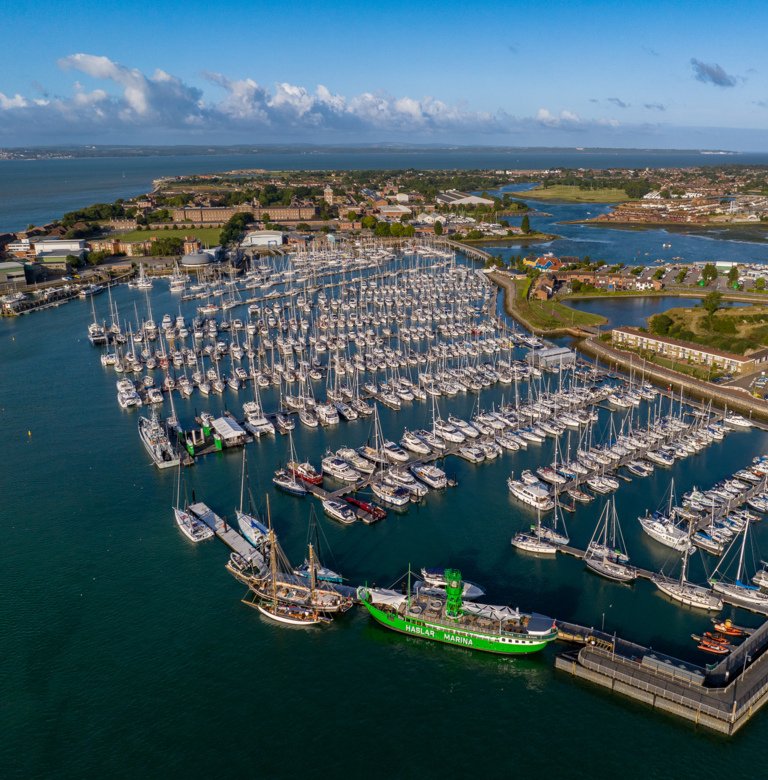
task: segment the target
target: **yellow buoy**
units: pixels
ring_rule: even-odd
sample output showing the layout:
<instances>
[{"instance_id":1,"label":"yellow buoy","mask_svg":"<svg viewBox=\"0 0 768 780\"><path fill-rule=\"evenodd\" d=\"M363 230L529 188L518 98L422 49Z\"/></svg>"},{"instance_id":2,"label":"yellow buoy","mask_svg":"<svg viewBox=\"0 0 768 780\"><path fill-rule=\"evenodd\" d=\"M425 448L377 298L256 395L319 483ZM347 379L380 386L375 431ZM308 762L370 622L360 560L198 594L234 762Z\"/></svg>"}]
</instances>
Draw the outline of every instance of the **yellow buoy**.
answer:
<instances>
[{"instance_id":1,"label":"yellow buoy","mask_svg":"<svg viewBox=\"0 0 768 780\"><path fill-rule=\"evenodd\" d=\"M31 437L32 435L30 430L28 430L28 437Z\"/></svg>"}]
</instances>

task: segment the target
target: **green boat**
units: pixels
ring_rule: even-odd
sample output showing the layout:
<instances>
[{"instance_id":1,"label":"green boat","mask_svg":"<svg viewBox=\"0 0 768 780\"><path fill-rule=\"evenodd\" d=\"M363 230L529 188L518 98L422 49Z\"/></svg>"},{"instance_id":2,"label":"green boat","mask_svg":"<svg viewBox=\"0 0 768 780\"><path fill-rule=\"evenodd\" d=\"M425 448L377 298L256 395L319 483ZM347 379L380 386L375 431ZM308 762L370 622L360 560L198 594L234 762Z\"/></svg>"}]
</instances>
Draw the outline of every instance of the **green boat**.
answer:
<instances>
[{"instance_id":1,"label":"green boat","mask_svg":"<svg viewBox=\"0 0 768 780\"><path fill-rule=\"evenodd\" d=\"M519 654L537 652L558 637L557 627L552 619L538 614L525 614L509 607L463 602L463 584L460 572L454 569L445 569L445 595L425 594L417 590L411 594L410 577L407 593L363 586L357 589L358 599L377 622L388 628L408 635L474 650L503 654Z\"/></svg>"}]
</instances>

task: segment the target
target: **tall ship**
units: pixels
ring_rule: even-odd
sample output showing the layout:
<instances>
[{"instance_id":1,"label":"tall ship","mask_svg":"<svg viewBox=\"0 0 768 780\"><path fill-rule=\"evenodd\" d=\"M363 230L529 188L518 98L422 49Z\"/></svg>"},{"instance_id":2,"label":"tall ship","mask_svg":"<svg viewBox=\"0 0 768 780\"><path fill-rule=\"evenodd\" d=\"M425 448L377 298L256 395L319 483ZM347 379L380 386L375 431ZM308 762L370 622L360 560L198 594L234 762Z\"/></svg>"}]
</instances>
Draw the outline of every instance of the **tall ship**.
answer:
<instances>
[{"instance_id":1,"label":"tall ship","mask_svg":"<svg viewBox=\"0 0 768 780\"><path fill-rule=\"evenodd\" d=\"M410 572L407 592L361 586L357 592L358 599L376 621L389 629L412 636L479 651L503 654L521 654L537 652L556 639L559 632L552 618L537 614L526 614L506 606L497 606L463 601L464 586L460 571L446 568L445 573L445 595L440 595L430 588L427 594L417 588L411 593Z\"/></svg>"}]
</instances>

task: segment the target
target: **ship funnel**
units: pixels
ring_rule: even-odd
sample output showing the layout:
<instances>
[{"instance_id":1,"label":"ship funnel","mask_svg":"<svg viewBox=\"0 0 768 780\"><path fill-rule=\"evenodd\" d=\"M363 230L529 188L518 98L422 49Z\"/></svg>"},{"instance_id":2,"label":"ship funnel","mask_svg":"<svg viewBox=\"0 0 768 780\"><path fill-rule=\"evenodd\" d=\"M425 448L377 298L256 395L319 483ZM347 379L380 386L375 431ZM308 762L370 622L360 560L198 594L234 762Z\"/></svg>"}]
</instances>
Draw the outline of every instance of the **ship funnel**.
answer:
<instances>
[{"instance_id":1,"label":"ship funnel","mask_svg":"<svg viewBox=\"0 0 768 780\"><path fill-rule=\"evenodd\" d=\"M449 617L458 618L462 613L462 606L463 584L460 571L455 569L445 569L446 591L446 615Z\"/></svg>"}]
</instances>

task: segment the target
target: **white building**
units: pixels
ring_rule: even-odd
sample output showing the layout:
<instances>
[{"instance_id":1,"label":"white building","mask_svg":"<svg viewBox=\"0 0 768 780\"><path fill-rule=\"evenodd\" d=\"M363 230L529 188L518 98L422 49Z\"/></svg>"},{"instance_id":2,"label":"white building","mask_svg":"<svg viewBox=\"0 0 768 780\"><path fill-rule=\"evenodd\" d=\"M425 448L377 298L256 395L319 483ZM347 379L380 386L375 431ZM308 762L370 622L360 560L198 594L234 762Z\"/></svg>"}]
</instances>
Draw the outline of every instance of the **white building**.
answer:
<instances>
[{"instance_id":1,"label":"white building","mask_svg":"<svg viewBox=\"0 0 768 780\"><path fill-rule=\"evenodd\" d=\"M242 248L257 247L266 247L281 246L283 243L284 234L280 231L264 230L258 230L247 233L241 244Z\"/></svg>"},{"instance_id":2,"label":"white building","mask_svg":"<svg viewBox=\"0 0 768 780\"><path fill-rule=\"evenodd\" d=\"M495 202L491 199L465 193L455 190L449 190L439 193L436 197L436 203L439 205L446 205L451 207L465 205L478 206L476 205L493 206Z\"/></svg>"},{"instance_id":3,"label":"white building","mask_svg":"<svg viewBox=\"0 0 768 780\"><path fill-rule=\"evenodd\" d=\"M381 206L379 209L379 214L385 218L397 220L404 216L410 216L412 212L408 206L398 204L394 205Z\"/></svg>"}]
</instances>

